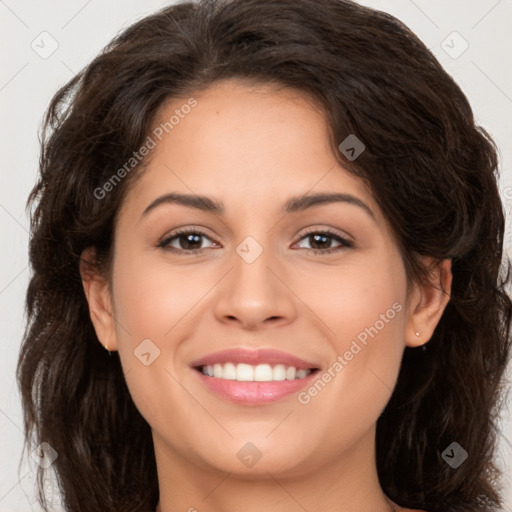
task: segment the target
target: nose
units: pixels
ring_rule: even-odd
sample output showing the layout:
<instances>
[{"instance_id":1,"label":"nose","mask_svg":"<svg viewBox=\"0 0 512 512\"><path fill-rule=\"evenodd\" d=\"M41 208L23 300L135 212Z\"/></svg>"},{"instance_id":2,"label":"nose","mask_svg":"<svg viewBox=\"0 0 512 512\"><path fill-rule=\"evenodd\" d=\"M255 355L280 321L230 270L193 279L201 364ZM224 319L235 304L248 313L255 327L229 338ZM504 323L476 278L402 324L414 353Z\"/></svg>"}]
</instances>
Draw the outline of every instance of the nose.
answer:
<instances>
[{"instance_id":1,"label":"nose","mask_svg":"<svg viewBox=\"0 0 512 512\"><path fill-rule=\"evenodd\" d=\"M271 327L283 326L293 321L297 313L296 301L294 301L293 286L284 266L271 254L271 250L265 248L253 261L241 252L234 251L229 263L232 269L222 281L217 291L217 298L215 306L215 315L221 323L234 324L247 330L256 330Z\"/></svg>"}]
</instances>

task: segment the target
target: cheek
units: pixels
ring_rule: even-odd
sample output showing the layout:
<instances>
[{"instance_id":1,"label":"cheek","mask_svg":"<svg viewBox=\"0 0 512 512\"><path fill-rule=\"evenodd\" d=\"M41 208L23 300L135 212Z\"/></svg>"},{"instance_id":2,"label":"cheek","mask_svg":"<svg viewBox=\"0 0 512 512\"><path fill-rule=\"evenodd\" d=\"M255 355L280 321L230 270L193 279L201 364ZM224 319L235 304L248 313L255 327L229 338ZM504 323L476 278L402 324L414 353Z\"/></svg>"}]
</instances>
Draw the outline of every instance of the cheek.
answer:
<instances>
[{"instance_id":1,"label":"cheek","mask_svg":"<svg viewBox=\"0 0 512 512\"><path fill-rule=\"evenodd\" d=\"M308 288L309 292L304 288L301 293L306 294L308 307L321 319L326 337L330 342L331 360L327 363L331 373L324 378L328 382L325 393L320 383L322 398L316 399L316 391L312 390L317 404L329 402L333 405L342 402L351 410L365 409L369 419L375 419L387 402L397 379L404 347L406 283L405 272L399 256L394 257L392 252L385 257L373 257L363 264L361 260L349 266L329 269L329 272L306 276L305 282L315 284ZM304 396L304 402L308 400L309 396Z\"/></svg>"},{"instance_id":2,"label":"cheek","mask_svg":"<svg viewBox=\"0 0 512 512\"><path fill-rule=\"evenodd\" d=\"M118 350L130 395L138 410L150 425L161 425L163 430L169 429L170 414L168 408L162 406L162 398L168 404L179 404L188 398L177 382L180 378L176 370L175 362L180 350L179 338L176 334L188 321L187 314L206 292L198 287L201 279L194 273L177 268L172 269L159 263L149 262L142 257L132 256L118 259L114 267L115 325Z\"/></svg>"},{"instance_id":3,"label":"cheek","mask_svg":"<svg viewBox=\"0 0 512 512\"><path fill-rule=\"evenodd\" d=\"M208 280L204 280L197 271L192 271L184 266L171 268L163 262L155 262L155 258L133 257L118 260L114 273L114 286L116 319L120 325L115 327L121 342L131 340L131 344L146 338L163 341L168 345L169 339L168 334L179 321L185 320L188 313L204 294L207 287Z\"/></svg>"},{"instance_id":4,"label":"cheek","mask_svg":"<svg viewBox=\"0 0 512 512\"><path fill-rule=\"evenodd\" d=\"M316 317L321 320L333 346L339 355L350 348L350 341L358 339L363 343L371 339L381 340L379 345L385 345L389 341L400 343L404 325L403 313L405 309L406 287L405 271L399 256L389 255L368 254L363 258L355 257L346 264L319 269L313 267L301 269L300 278L296 282L297 295L302 298Z\"/></svg>"}]
</instances>

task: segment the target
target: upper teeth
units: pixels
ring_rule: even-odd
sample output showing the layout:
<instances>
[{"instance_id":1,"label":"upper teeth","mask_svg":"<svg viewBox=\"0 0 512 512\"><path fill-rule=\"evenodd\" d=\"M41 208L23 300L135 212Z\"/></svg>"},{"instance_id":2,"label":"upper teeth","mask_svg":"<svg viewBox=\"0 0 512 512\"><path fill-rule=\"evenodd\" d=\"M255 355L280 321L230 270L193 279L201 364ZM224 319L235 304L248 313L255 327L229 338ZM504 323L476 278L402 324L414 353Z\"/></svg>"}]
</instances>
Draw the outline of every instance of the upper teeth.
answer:
<instances>
[{"instance_id":1,"label":"upper teeth","mask_svg":"<svg viewBox=\"0 0 512 512\"><path fill-rule=\"evenodd\" d=\"M276 381L291 380L303 378L310 374L312 370L306 369L298 369L295 367L287 367L282 364L272 366L268 364L261 364L255 366L243 363L236 364L228 362L224 364L216 364L201 367L202 373L207 376L224 379L242 381Z\"/></svg>"}]
</instances>

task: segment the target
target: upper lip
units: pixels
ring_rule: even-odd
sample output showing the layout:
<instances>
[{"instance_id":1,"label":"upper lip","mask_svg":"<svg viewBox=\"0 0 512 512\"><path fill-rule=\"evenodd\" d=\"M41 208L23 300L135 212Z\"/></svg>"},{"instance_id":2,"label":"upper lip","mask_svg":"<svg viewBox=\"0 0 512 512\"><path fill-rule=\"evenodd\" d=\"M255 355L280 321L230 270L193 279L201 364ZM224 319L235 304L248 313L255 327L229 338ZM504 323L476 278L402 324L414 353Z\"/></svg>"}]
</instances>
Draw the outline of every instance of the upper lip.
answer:
<instances>
[{"instance_id":1,"label":"upper lip","mask_svg":"<svg viewBox=\"0 0 512 512\"><path fill-rule=\"evenodd\" d=\"M253 365L265 364L274 365L282 364L286 366L292 366L298 369L316 369L320 367L316 364L305 360L293 355L273 349L253 349L241 347L236 347L216 352L196 360L191 363L191 367L199 367L230 362L237 364L242 363Z\"/></svg>"}]
</instances>

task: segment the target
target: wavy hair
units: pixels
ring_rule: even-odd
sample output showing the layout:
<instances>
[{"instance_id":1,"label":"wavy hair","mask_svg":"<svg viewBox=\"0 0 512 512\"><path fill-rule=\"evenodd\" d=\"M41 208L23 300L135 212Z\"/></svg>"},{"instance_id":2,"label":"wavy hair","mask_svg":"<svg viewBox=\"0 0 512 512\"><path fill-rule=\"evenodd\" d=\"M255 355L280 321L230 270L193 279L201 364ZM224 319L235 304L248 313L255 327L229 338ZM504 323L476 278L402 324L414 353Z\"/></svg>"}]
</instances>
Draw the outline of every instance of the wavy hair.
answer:
<instances>
[{"instance_id":1,"label":"wavy hair","mask_svg":"<svg viewBox=\"0 0 512 512\"><path fill-rule=\"evenodd\" d=\"M510 356L512 304L504 289L510 281L510 264L503 254L504 213L499 194L496 146L485 130L477 126L467 98L426 47L406 26L392 16L345 0L208 0L174 4L125 28L88 66L55 93L44 119L41 135L40 174L26 205L31 211L30 258L32 273L26 297L28 319L18 364L18 381L22 395L27 446L46 441L59 453L54 466L66 512L147 512L155 509L159 495L151 430L131 400L117 353L109 355L98 341L91 322L79 271L81 252L95 246L99 258L93 264L109 275L116 216L127 190L145 166L140 165L100 200L94 194L144 142L161 107L169 99L195 94L219 80L232 78L293 89L313 99L325 114L330 130L330 144L343 166L366 182L391 226L411 280L429 277L419 258L452 259L452 296L426 350L406 348L396 387L377 424L377 468L383 491L399 505L436 512L495 512L500 505L500 474L495 463L498 415L505 393L504 371ZM336 147L350 134L355 134L367 147L358 159L350 162ZM442 459L442 451L455 440L470 456L455 470ZM47 511L44 469L38 469L39 499Z\"/></svg>"}]
</instances>

